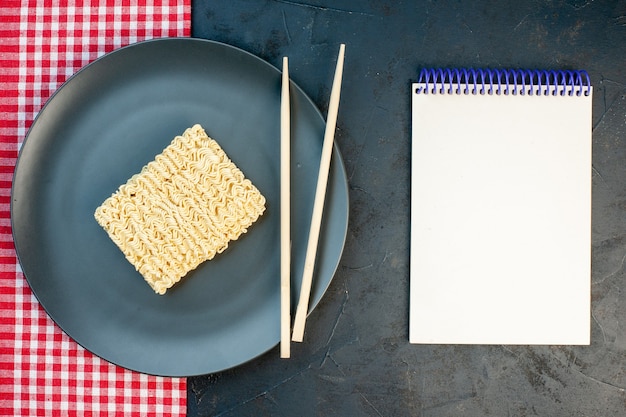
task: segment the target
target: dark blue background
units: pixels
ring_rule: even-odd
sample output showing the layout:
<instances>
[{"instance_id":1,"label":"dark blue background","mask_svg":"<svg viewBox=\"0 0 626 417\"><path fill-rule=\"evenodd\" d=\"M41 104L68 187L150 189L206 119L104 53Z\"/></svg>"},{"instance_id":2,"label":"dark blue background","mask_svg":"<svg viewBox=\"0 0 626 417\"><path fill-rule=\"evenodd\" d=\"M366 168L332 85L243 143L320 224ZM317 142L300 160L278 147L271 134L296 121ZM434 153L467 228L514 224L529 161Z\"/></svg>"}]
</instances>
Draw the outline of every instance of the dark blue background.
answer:
<instances>
[{"instance_id":1,"label":"dark blue background","mask_svg":"<svg viewBox=\"0 0 626 417\"><path fill-rule=\"evenodd\" d=\"M346 58L336 141L343 155L349 178L351 208L347 241L342 261L328 292L308 320L304 343L292 345L292 359L280 359L278 348L242 366L221 373L189 379L189 416L626 416L626 304L624 298L626 246L626 1L556 1L380 1L196 0L192 9L192 36L225 42L255 54L280 69L283 55L289 57L291 78L314 100L325 116L339 44L346 43ZM416 81L420 68L433 66L588 70L594 87L593 114L593 145L592 346L421 346L408 344L410 137L410 82Z\"/></svg>"}]
</instances>

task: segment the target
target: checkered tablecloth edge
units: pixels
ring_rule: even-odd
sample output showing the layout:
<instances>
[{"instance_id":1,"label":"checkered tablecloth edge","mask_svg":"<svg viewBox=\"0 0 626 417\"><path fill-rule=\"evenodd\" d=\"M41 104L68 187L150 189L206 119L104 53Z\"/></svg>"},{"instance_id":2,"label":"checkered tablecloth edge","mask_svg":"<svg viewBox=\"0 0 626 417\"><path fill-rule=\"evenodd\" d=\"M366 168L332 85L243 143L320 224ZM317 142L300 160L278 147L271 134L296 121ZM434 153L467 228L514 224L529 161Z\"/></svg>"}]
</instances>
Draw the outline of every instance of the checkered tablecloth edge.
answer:
<instances>
[{"instance_id":1,"label":"checkered tablecloth edge","mask_svg":"<svg viewBox=\"0 0 626 417\"><path fill-rule=\"evenodd\" d=\"M101 415L182 416L186 415L186 379L150 376L123 369L98 358L78 345L55 325L38 303L23 276L13 246L10 216L10 205L12 177L20 146L32 121L48 98L68 77L99 56L123 46L152 38L190 36L191 0L118 0L96 1L34 0L4 0L0 6L0 325L0 415L14 416Z\"/></svg>"}]
</instances>

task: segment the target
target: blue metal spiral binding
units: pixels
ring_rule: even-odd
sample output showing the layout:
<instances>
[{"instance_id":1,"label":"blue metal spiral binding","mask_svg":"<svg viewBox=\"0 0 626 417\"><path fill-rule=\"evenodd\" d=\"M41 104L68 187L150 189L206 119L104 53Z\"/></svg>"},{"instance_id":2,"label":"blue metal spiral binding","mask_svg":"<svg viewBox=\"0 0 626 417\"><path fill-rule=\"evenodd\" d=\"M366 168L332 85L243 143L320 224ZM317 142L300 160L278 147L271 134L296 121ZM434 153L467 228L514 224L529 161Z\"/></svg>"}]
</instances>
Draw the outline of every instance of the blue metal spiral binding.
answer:
<instances>
[{"instance_id":1,"label":"blue metal spiral binding","mask_svg":"<svg viewBox=\"0 0 626 417\"><path fill-rule=\"evenodd\" d=\"M418 83L422 84L416 89L416 94L497 95L502 95L571 96L588 96L591 92L591 84L588 72L581 70L538 70L516 69L444 68L423 68L420 72Z\"/></svg>"}]
</instances>

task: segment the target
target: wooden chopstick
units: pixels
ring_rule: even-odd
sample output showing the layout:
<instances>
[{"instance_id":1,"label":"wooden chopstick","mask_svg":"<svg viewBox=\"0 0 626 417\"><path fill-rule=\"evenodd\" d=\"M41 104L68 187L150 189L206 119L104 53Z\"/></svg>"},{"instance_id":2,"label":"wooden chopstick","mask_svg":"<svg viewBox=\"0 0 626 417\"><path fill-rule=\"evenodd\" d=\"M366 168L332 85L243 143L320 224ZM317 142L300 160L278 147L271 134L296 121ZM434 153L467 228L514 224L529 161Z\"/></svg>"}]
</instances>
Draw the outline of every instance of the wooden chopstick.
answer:
<instances>
[{"instance_id":1,"label":"wooden chopstick","mask_svg":"<svg viewBox=\"0 0 626 417\"><path fill-rule=\"evenodd\" d=\"M280 358L290 358L290 327L291 323L290 282L290 161L290 108L289 85L288 58L284 56L283 61L280 118L280 222L281 266L281 311L280 332L281 336L280 353Z\"/></svg>"},{"instance_id":2,"label":"wooden chopstick","mask_svg":"<svg viewBox=\"0 0 626 417\"><path fill-rule=\"evenodd\" d=\"M303 338L306 318L308 311L312 279L318 243L325 197L337 119L344 62L345 45L341 43L330 98L325 132L313 210L305 261L299 301L296 310L292 340L296 342L302 342Z\"/></svg>"}]
</instances>

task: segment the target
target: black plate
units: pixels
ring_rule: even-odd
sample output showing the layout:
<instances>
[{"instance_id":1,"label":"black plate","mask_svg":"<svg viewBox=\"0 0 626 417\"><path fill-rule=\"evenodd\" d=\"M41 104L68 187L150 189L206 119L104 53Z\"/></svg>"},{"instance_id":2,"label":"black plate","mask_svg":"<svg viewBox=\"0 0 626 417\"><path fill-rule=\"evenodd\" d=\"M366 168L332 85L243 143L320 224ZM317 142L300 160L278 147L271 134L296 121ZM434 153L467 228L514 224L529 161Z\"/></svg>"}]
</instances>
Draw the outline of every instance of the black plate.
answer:
<instances>
[{"instance_id":1,"label":"black plate","mask_svg":"<svg viewBox=\"0 0 626 417\"><path fill-rule=\"evenodd\" d=\"M21 267L35 295L53 320L84 348L113 363L139 372L167 376L187 376L211 373L234 367L271 349L279 342L279 150L280 73L275 67L240 49L212 41L179 38L154 40L135 44L105 55L73 76L55 93L35 119L21 150L14 176L11 211L14 239ZM120 185L163 150L175 136L194 123L200 123L268 199L264 216L224 253L198 267L164 296L155 295L93 218L94 209ZM295 305L299 292L324 130L324 119L309 98L292 82L292 235L293 269L292 300ZM335 273L345 241L348 217L348 190L344 165L337 147L334 148L317 266L311 298L311 309L319 302Z\"/></svg>"}]
</instances>

